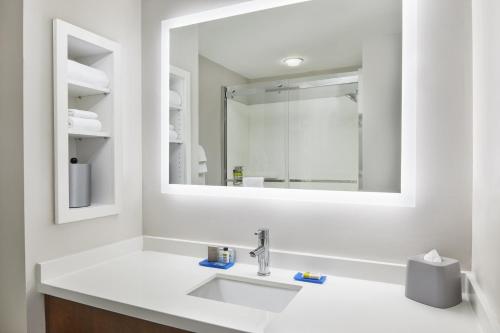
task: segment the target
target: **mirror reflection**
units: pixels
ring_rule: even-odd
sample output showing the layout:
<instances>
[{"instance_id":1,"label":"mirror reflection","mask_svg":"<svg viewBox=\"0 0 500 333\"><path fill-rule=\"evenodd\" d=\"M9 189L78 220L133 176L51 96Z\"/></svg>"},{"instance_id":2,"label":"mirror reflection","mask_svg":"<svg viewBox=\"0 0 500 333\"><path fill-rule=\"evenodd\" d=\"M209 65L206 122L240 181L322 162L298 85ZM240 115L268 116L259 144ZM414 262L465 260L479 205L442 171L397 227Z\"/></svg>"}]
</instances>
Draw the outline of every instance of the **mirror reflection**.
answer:
<instances>
[{"instance_id":1,"label":"mirror reflection","mask_svg":"<svg viewBox=\"0 0 500 333\"><path fill-rule=\"evenodd\" d=\"M402 7L401 0L315 0L307 2L170 30L170 88L169 175L171 184L179 184L354 191L400 192L401 146L401 87Z\"/></svg>"}]
</instances>

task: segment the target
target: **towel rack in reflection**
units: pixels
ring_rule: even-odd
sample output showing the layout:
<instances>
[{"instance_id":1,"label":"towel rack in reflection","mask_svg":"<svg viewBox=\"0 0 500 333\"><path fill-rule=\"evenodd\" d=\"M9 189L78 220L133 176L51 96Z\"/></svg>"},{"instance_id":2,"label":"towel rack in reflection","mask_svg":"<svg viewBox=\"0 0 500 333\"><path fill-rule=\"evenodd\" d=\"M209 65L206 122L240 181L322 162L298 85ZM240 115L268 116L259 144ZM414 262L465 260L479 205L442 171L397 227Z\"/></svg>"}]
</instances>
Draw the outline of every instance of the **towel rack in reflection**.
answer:
<instances>
[{"instance_id":1,"label":"towel rack in reflection","mask_svg":"<svg viewBox=\"0 0 500 333\"><path fill-rule=\"evenodd\" d=\"M356 184L359 182L356 180L347 180L325 179L290 179L291 184L292 183L329 183L350 184ZM275 183L286 182L286 180L285 179L275 178L264 178L264 182L271 183ZM234 180L232 179L227 179L227 182L234 182Z\"/></svg>"},{"instance_id":2,"label":"towel rack in reflection","mask_svg":"<svg viewBox=\"0 0 500 333\"><path fill-rule=\"evenodd\" d=\"M285 182L285 180L284 179L274 178L264 178L264 182L268 182L269 183L273 182L276 183L281 182ZM235 181L232 179L228 179L225 181L233 183Z\"/></svg>"},{"instance_id":3,"label":"towel rack in reflection","mask_svg":"<svg viewBox=\"0 0 500 333\"><path fill-rule=\"evenodd\" d=\"M355 184L359 181L355 180L344 180L324 179L290 179L290 182L303 183L307 182L316 183L340 183L351 184Z\"/></svg>"}]
</instances>

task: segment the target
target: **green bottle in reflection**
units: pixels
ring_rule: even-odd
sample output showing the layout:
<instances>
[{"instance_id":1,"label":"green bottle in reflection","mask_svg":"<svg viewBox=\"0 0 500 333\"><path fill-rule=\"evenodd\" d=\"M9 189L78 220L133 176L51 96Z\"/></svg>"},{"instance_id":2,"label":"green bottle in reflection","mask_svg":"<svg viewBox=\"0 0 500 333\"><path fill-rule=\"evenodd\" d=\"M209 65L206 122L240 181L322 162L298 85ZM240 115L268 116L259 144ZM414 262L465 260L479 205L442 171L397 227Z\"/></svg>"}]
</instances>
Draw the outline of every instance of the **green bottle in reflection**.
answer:
<instances>
[{"instance_id":1,"label":"green bottle in reflection","mask_svg":"<svg viewBox=\"0 0 500 333\"><path fill-rule=\"evenodd\" d=\"M242 185L243 179L243 167L241 166L235 166L233 170L233 184L234 186L238 186Z\"/></svg>"}]
</instances>

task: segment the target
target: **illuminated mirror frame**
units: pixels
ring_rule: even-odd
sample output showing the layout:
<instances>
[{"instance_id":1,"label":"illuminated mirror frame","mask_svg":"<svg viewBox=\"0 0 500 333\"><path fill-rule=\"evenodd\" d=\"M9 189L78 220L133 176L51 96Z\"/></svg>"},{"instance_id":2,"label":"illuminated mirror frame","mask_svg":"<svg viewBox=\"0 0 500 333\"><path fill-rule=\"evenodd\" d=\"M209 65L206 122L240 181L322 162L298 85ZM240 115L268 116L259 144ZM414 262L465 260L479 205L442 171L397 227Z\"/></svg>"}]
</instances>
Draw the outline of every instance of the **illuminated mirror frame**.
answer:
<instances>
[{"instance_id":1,"label":"illuminated mirror frame","mask_svg":"<svg viewBox=\"0 0 500 333\"><path fill-rule=\"evenodd\" d=\"M416 147L416 105L417 71L417 0L403 0L402 23L402 102L401 163L401 193L313 190L235 187L200 185L169 184L169 89L170 55L170 30L178 28L225 18L314 0L255 0L162 21L161 72L161 192L167 194L196 195L208 195L212 196L309 201L375 205L415 207Z\"/></svg>"}]
</instances>

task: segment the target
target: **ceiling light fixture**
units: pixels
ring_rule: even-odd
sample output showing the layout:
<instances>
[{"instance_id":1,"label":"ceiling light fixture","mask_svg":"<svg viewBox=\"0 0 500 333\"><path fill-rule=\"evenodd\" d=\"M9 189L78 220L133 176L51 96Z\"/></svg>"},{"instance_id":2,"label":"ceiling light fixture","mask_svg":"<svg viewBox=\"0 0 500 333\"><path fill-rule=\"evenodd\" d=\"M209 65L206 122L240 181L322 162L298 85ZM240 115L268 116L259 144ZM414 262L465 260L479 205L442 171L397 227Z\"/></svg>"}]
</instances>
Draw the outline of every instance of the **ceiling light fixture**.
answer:
<instances>
[{"instance_id":1,"label":"ceiling light fixture","mask_svg":"<svg viewBox=\"0 0 500 333\"><path fill-rule=\"evenodd\" d=\"M287 57L289 58L285 58L281 61L285 64L290 67L296 67L301 65L304 61L304 59L299 57Z\"/></svg>"}]
</instances>

